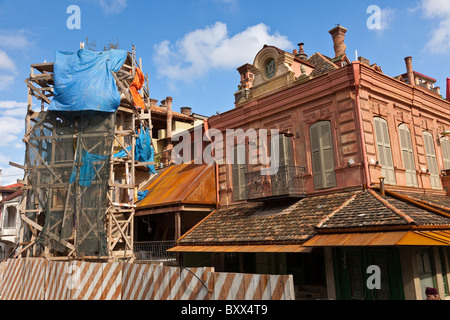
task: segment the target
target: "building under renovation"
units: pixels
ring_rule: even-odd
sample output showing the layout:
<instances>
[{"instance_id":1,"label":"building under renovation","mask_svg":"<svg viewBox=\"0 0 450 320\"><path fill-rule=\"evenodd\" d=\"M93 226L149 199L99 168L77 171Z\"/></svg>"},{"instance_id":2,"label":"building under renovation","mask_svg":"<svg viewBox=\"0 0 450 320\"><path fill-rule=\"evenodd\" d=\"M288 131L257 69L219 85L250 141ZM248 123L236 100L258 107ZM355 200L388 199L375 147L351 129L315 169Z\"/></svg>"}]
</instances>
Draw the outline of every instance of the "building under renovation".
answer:
<instances>
[{"instance_id":1,"label":"building under renovation","mask_svg":"<svg viewBox=\"0 0 450 320\"><path fill-rule=\"evenodd\" d=\"M43 257L55 259L133 259L134 214L141 187L146 185L157 173L155 166L159 169L171 163L168 151L172 148L171 139L172 131L192 127L195 122L203 122L202 117L191 113L189 107L183 107L181 112L172 111L172 98L168 97L158 106L158 101L149 97L148 76L143 75L141 59L137 60L134 46L131 52L113 49L102 52L96 52L84 49L71 53L56 51L55 62L32 64L29 78L25 80L28 91L28 108L24 141L26 145L25 165L10 164L24 169L24 196L19 208L22 221L24 225L22 236L15 255L25 257Z\"/></svg>"}]
</instances>

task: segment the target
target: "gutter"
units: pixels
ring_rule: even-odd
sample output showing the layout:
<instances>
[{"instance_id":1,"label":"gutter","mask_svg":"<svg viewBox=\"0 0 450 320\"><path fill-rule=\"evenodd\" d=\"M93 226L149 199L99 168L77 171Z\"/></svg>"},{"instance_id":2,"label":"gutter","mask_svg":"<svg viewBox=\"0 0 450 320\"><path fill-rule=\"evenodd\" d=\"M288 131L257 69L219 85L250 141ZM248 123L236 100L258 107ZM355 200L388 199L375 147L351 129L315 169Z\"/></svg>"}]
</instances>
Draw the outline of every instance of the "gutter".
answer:
<instances>
[{"instance_id":1,"label":"gutter","mask_svg":"<svg viewBox=\"0 0 450 320\"><path fill-rule=\"evenodd\" d=\"M215 158L215 149L213 149L213 154L215 165L215 170L216 190L216 209L219 209L219 185L218 164ZM209 134L209 128L208 119L204 119L205 134L210 142L211 144L212 142L212 140Z\"/></svg>"},{"instance_id":2,"label":"gutter","mask_svg":"<svg viewBox=\"0 0 450 320\"><path fill-rule=\"evenodd\" d=\"M352 64L352 68L355 81L355 100L357 116L357 120L361 136L361 148L363 160L364 171L365 179L366 183L365 184L364 189L371 188L370 181L370 176L368 163L366 150L365 145L365 140L362 122L362 116L361 112L359 95L360 81L361 63L355 60Z\"/></svg>"}]
</instances>

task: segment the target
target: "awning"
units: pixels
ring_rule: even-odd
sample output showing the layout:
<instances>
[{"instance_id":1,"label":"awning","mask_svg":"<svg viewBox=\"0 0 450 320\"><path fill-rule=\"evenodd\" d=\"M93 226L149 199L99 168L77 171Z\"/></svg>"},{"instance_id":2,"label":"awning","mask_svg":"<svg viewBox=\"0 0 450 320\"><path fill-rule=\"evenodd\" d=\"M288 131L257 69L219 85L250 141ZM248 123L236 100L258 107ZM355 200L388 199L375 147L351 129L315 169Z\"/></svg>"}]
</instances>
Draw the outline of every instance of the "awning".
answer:
<instances>
[{"instance_id":1,"label":"awning","mask_svg":"<svg viewBox=\"0 0 450 320\"><path fill-rule=\"evenodd\" d=\"M191 246L177 246L167 250L171 252L241 252L268 253L272 252L274 253L291 252L289 253L298 252L311 252L312 248L299 245L247 245L225 246L197 246L193 245Z\"/></svg>"},{"instance_id":2,"label":"awning","mask_svg":"<svg viewBox=\"0 0 450 320\"><path fill-rule=\"evenodd\" d=\"M318 235L304 243L303 246L310 247L360 246L446 246L450 245L450 231L420 231L417 230L413 231L384 232L370 233L346 233L340 234Z\"/></svg>"}]
</instances>

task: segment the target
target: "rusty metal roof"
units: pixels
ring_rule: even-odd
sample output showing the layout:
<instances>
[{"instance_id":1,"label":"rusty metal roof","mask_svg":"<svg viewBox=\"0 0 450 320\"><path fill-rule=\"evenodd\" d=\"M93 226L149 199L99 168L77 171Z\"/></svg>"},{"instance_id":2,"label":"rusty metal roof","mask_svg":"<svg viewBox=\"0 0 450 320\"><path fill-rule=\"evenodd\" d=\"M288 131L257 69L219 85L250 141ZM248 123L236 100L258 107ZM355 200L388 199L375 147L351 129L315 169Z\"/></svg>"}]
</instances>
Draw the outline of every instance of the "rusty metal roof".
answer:
<instances>
[{"instance_id":1,"label":"rusty metal roof","mask_svg":"<svg viewBox=\"0 0 450 320\"><path fill-rule=\"evenodd\" d=\"M147 196L137 203L137 210L148 208L176 204L217 204L216 193L214 165L180 164L169 167L153 179L145 190L149 190Z\"/></svg>"}]
</instances>

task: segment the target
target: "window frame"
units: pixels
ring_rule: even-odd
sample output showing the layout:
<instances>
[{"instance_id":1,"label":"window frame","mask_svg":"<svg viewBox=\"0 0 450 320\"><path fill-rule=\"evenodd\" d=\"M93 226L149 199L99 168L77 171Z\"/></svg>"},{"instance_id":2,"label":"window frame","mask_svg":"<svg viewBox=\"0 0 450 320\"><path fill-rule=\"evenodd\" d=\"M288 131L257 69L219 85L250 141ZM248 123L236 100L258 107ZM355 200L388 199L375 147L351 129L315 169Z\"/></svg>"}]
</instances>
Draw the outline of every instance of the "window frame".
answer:
<instances>
[{"instance_id":1,"label":"window frame","mask_svg":"<svg viewBox=\"0 0 450 320\"><path fill-rule=\"evenodd\" d=\"M309 126L309 134L311 157L312 172L314 189L317 190L332 188L337 186L336 172L335 167L336 163L335 158L335 149L331 123L331 120L322 120L314 123ZM324 136L322 130L324 126L325 123L328 131L328 144L324 144L323 139L320 138ZM330 163L326 165L326 159L325 152L331 152ZM320 164L320 168L315 167L316 160L314 156L318 156ZM318 137L316 142L313 131L317 128ZM320 174L320 181L315 179ZM328 174L332 174L329 178Z\"/></svg>"}]
</instances>

